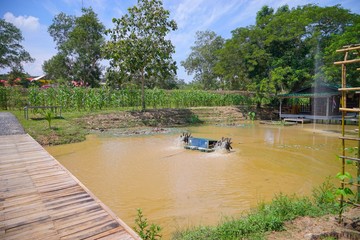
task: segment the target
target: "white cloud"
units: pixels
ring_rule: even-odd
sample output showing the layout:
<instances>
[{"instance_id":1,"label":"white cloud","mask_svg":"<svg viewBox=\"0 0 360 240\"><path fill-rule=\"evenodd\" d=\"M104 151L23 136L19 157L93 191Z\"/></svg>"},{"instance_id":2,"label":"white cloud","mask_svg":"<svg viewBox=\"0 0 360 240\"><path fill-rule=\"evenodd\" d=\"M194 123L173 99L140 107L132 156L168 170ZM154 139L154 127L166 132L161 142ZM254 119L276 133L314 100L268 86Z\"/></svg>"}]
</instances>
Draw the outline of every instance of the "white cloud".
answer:
<instances>
[{"instance_id":1,"label":"white cloud","mask_svg":"<svg viewBox=\"0 0 360 240\"><path fill-rule=\"evenodd\" d=\"M200 7L204 1L205 0L186 0L178 5L176 8L174 15L174 19L177 23L179 28L182 28L189 24L193 20L197 18L197 13L200 9Z\"/></svg>"},{"instance_id":2,"label":"white cloud","mask_svg":"<svg viewBox=\"0 0 360 240\"><path fill-rule=\"evenodd\" d=\"M19 17L14 16L11 12L6 12L4 15L4 20L13 24L21 30L24 31L34 31L38 30L40 26L39 20L40 19L32 16L17 16Z\"/></svg>"}]
</instances>

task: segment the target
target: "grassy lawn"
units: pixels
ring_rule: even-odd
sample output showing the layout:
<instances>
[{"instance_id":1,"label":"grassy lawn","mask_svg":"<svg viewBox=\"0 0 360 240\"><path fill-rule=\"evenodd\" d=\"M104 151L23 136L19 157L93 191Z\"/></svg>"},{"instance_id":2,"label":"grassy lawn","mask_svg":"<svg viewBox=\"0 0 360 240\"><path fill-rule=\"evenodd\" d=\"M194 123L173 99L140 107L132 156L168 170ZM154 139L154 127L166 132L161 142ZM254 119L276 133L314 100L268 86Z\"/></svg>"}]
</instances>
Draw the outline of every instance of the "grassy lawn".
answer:
<instances>
[{"instance_id":1,"label":"grassy lawn","mask_svg":"<svg viewBox=\"0 0 360 240\"><path fill-rule=\"evenodd\" d=\"M52 117L51 122L51 127L49 127L49 124L45 117L45 113L41 112L37 113L29 113L29 118L27 121L24 116L24 112L18 110L16 111L10 111L15 115L26 132L42 145L56 145L77 142L85 140L85 137L88 132L80 123L77 119L90 113L88 112L83 112L63 113L61 117Z\"/></svg>"},{"instance_id":2,"label":"grassy lawn","mask_svg":"<svg viewBox=\"0 0 360 240\"><path fill-rule=\"evenodd\" d=\"M26 133L30 135L38 142L42 145L57 145L77 142L84 141L89 131L89 126L84 120L85 117L91 116L95 116L95 118L100 115L104 115L106 120L108 114L121 113L130 109L111 109L91 111L81 111L63 112L61 117L56 117L53 113L51 117L51 125L50 127L46 116L48 112L40 110L36 112L29 110L29 120L25 119L23 110L15 110L9 111L16 116ZM131 124L130 122L126 122L126 124ZM98 124L101 125L100 121Z\"/></svg>"}]
</instances>

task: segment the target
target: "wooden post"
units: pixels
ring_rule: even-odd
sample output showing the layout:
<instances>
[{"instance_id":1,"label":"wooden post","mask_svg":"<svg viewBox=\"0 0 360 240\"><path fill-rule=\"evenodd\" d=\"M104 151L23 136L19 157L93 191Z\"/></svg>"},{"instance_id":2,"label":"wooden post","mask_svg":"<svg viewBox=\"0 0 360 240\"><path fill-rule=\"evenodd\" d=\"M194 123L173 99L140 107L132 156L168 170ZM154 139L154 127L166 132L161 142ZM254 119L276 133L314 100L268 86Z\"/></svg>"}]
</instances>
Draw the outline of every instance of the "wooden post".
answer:
<instances>
[{"instance_id":1,"label":"wooden post","mask_svg":"<svg viewBox=\"0 0 360 240\"><path fill-rule=\"evenodd\" d=\"M330 97L327 97L326 100L327 101L326 104L326 119L329 120L329 105Z\"/></svg>"}]
</instances>

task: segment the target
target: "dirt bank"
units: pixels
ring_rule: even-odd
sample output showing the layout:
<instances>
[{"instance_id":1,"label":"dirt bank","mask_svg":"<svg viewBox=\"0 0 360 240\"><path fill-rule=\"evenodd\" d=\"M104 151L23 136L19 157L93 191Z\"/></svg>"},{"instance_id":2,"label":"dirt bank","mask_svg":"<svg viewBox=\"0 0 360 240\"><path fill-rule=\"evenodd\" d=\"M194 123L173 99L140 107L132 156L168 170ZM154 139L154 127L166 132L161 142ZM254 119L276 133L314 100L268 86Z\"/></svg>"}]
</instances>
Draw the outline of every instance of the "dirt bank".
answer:
<instances>
[{"instance_id":1,"label":"dirt bank","mask_svg":"<svg viewBox=\"0 0 360 240\"><path fill-rule=\"evenodd\" d=\"M338 223L337 216L332 215L328 215L321 217L317 218L305 217L296 218L295 220L287 222L285 225L285 231L281 232L273 232L267 235L267 239L276 240L289 240L287 239L300 240L304 239L307 240L339 239L344 240L346 239L351 240L360 240L360 207L356 208L351 208L342 215L344 219L342 223Z\"/></svg>"},{"instance_id":2,"label":"dirt bank","mask_svg":"<svg viewBox=\"0 0 360 240\"><path fill-rule=\"evenodd\" d=\"M175 127L184 126L192 124L235 124L247 119L249 110L256 113L255 117L258 119L277 119L276 113L275 113L270 109L252 109L241 107L197 107L199 108L177 109L151 109L144 111L121 111L114 113L89 115L78 119L78 122L83 125L86 129L99 130L140 127Z\"/></svg>"}]
</instances>

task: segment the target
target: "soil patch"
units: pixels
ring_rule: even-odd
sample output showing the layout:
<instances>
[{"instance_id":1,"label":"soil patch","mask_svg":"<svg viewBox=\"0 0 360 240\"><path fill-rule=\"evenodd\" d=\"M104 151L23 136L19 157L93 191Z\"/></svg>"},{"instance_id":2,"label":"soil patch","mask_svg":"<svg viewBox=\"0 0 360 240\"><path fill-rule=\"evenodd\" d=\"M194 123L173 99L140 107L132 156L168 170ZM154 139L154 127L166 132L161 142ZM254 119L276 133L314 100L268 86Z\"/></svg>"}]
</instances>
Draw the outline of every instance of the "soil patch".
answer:
<instances>
[{"instance_id":1,"label":"soil patch","mask_svg":"<svg viewBox=\"0 0 360 240\"><path fill-rule=\"evenodd\" d=\"M355 208L351 208L343 214L344 220L340 225L337 220L337 216L331 215L327 215L319 218L303 217L296 218L295 220L287 222L285 225L285 231L281 232L273 232L267 235L267 239L272 240L286 240L290 239L295 240L301 240L305 239L310 240L337 239L346 240L344 239L356 240L360 240L360 208L359 207Z\"/></svg>"}]
</instances>

